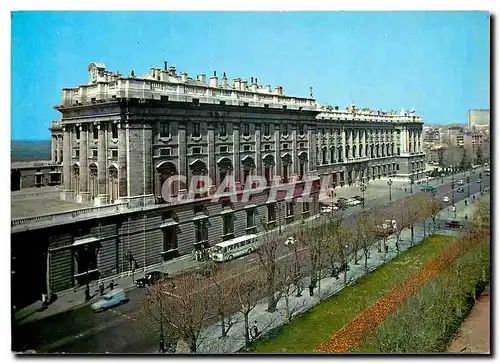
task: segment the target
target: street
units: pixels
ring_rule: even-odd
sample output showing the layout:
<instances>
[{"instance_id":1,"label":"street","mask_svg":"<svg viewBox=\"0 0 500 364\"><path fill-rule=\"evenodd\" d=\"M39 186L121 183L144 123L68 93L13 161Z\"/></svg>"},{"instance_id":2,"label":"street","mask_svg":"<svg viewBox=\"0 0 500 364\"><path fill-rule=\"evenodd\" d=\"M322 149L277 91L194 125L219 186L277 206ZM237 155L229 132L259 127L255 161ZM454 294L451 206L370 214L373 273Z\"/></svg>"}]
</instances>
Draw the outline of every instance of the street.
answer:
<instances>
[{"instance_id":1,"label":"street","mask_svg":"<svg viewBox=\"0 0 500 364\"><path fill-rule=\"evenodd\" d=\"M135 319L138 312L138 304L146 289L133 289L128 292L129 302L110 310L100 313L94 313L88 305L75 310L18 326L13 327L13 341L12 346L14 351L22 351L33 349L39 352L54 353L58 352L75 353L152 353L158 350L158 341L155 333L144 327ZM433 180L430 184L439 188L435 196L441 200L443 196L449 196L451 201L450 178L442 185L437 185L441 180ZM257 264L258 259L255 253L228 263L235 270L245 264ZM367 208L376 206L380 208L389 204L388 194L374 197L370 201ZM471 195L480 191L476 174L471 176L470 189ZM404 191L392 189L392 202L410 196ZM457 193L455 188L455 200L459 201L467 198L468 192L466 184L462 193ZM362 206L358 205L346 211L347 215L355 215L362 211ZM490 177L483 174L483 188L490 187ZM420 192L421 185L413 185L413 194L427 192ZM279 252L279 257L290 253L284 246ZM455 180L461 179L460 175ZM283 235L286 236L286 229Z\"/></svg>"}]
</instances>

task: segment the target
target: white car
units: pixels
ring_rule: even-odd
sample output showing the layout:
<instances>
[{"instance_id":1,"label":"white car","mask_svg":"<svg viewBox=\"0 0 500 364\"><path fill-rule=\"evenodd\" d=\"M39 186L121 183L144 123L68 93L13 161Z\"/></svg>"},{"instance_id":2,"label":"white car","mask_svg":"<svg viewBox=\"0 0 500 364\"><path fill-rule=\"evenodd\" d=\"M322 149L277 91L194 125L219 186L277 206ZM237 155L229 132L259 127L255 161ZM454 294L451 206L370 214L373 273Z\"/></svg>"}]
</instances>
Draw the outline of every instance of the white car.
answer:
<instances>
[{"instance_id":1,"label":"white car","mask_svg":"<svg viewBox=\"0 0 500 364\"><path fill-rule=\"evenodd\" d=\"M357 200L358 199L348 198L350 199L346 199L348 200L346 201L349 206L355 206L361 204L361 201Z\"/></svg>"},{"instance_id":2,"label":"white car","mask_svg":"<svg viewBox=\"0 0 500 364\"><path fill-rule=\"evenodd\" d=\"M456 183L459 185L463 185L464 183L464 181L462 180L460 180Z\"/></svg>"},{"instance_id":3,"label":"white car","mask_svg":"<svg viewBox=\"0 0 500 364\"><path fill-rule=\"evenodd\" d=\"M448 201L449 203L450 199L448 196L444 196L443 198L443 202L447 203Z\"/></svg>"},{"instance_id":4,"label":"white car","mask_svg":"<svg viewBox=\"0 0 500 364\"><path fill-rule=\"evenodd\" d=\"M334 205L333 207L331 206L324 206L321 208L321 212L324 213L332 213L330 212L337 211L339 209L338 206Z\"/></svg>"}]
</instances>

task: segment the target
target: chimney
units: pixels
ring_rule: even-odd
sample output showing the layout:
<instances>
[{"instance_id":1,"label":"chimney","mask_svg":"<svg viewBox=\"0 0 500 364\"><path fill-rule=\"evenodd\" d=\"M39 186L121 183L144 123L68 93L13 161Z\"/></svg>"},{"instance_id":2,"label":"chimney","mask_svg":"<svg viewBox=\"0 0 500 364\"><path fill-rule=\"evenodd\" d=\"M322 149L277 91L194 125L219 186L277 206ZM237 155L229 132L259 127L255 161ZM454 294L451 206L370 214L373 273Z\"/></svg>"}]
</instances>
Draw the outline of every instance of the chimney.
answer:
<instances>
[{"instance_id":1,"label":"chimney","mask_svg":"<svg viewBox=\"0 0 500 364\"><path fill-rule=\"evenodd\" d=\"M240 79L238 78L233 78L233 88L239 90L240 88Z\"/></svg>"},{"instance_id":2,"label":"chimney","mask_svg":"<svg viewBox=\"0 0 500 364\"><path fill-rule=\"evenodd\" d=\"M160 75L160 80L163 81L167 81L168 79L168 70L161 70Z\"/></svg>"},{"instance_id":3,"label":"chimney","mask_svg":"<svg viewBox=\"0 0 500 364\"><path fill-rule=\"evenodd\" d=\"M246 91L247 87L247 81L245 80L241 80L240 83L240 89L244 91Z\"/></svg>"},{"instance_id":4,"label":"chimney","mask_svg":"<svg viewBox=\"0 0 500 364\"><path fill-rule=\"evenodd\" d=\"M205 84L206 84L206 75L202 73L203 74L198 74L197 79L199 81Z\"/></svg>"},{"instance_id":5,"label":"chimney","mask_svg":"<svg viewBox=\"0 0 500 364\"><path fill-rule=\"evenodd\" d=\"M134 70L132 70L131 73L130 77L131 75L131 77L135 77Z\"/></svg>"},{"instance_id":6,"label":"chimney","mask_svg":"<svg viewBox=\"0 0 500 364\"><path fill-rule=\"evenodd\" d=\"M155 69L154 67L150 67L149 76L150 76L154 77L154 73Z\"/></svg>"},{"instance_id":7,"label":"chimney","mask_svg":"<svg viewBox=\"0 0 500 364\"><path fill-rule=\"evenodd\" d=\"M214 71L214 74L211 78L210 76L209 85L210 87L214 87L214 88L218 87L218 77L216 75L216 71Z\"/></svg>"},{"instance_id":8,"label":"chimney","mask_svg":"<svg viewBox=\"0 0 500 364\"><path fill-rule=\"evenodd\" d=\"M228 86L228 80L226 75L226 71L225 73L224 71L222 81L222 86L223 88L227 88Z\"/></svg>"},{"instance_id":9,"label":"chimney","mask_svg":"<svg viewBox=\"0 0 500 364\"><path fill-rule=\"evenodd\" d=\"M181 75L181 81L183 82L187 82L188 78L188 73L184 72L182 72Z\"/></svg>"},{"instance_id":10,"label":"chimney","mask_svg":"<svg viewBox=\"0 0 500 364\"><path fill-rule=\"evenodd\" d=\"M268 93L272 93L272 89L271 85L267 84L269 85L266 85L266 90Z\"/></svg>"},{"instance_id":11,"label":"chimney","mask_svg":"<svg viewBox=\"0 0 500 364\"><path fill-rule=\"evenodd\" d=\"M253 84L254 83L254 79L252 75L251 80L251 84Z\"/></svg>"},{"instance_id":12,"label":"chimney","mask_svg":"<svg viewBox=\"0 0 500 364\"><path fill-rule=\"evenodd\" d=\"M167 65L167 61L164 61L164 70L167 71L168 71Z\"/></svg>"},{"instance_id":13,"label":"chimney","mask_svg":"<svg viewBox=\"0 0 500 364\"><path fill-rule=\"evenodd\" d=\"M257 82L257 78L255 78L255 82L252 76L252 82L251 86L252 92L257 92L258 86Z\"/></svg>"},{"instance_id":14,"label":"chimney","mask_svg":"<svg viewBox=\"0 0 500 364\"><path fill-rule=\"evenodd\" d=\"M176 70L175 66L170 66L169 69L169 74L172 75L176 75Z\"/></svg>"}]
</instances>

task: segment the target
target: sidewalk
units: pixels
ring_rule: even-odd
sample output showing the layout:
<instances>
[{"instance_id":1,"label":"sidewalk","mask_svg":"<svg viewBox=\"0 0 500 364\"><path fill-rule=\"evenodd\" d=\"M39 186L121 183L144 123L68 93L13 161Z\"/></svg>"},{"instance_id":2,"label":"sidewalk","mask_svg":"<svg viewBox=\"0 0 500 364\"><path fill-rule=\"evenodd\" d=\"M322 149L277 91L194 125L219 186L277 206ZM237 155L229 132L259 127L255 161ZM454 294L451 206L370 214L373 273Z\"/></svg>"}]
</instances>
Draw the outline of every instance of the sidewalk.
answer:
<instances>
[{"instance_id":1,"label":"sidewalk","mask_svg":"<svg viewBox=\"0 0 500 364\"><path fill-rule=\"evenodd\" d=\"M90 293L92 297L91 301L85 302L84 286L57 293L57 300L50 304L47 309L40 311L41 305L41 300L19 310L14 315L14 321L18 324L22 324L38 320L82 307L91 304L100 298L98 285L100 281L93 281L90 285ZM121 288L127 291L135 288L135 280L140 278L148 271L158 270L171 275L192 268L200 267L200 262L192 259L190 255L184 255L184 256L165 262L157 266L151 266L135 271L133 277L130 272L123 276L108 277L102 281L106 288L113 279L115 288ZM109 291L108 287L105 291Z\"/></svg>"},{"instance_id":2,"label":"sidewalk","mask_svg":"<svg viewBox=\"0 0 500 364\"><path fill-rule=\"evenodd\" d=\"M231 320L234 324L225 338L220 338L220 327L218 323L213 324L203 329L200 335L198 353L234 353L245 347L244 328L243 316L238 313L231 316ZM314 295L310 297L306 289L301 297L296 297L292 292L289 297L290 309L295 317L307 311L325 299L334 295L344 288L343 281L343 273L338 280L328 276L322 279L319 286L314 291ZM276 313L267 313L267 299L263 299L250 313L249 318L250 323L257 321L259 331L261 336L274 329L287 323L285 313L285 304L282 298L278 303ZM395 248L395 237L391 237L386 240L390 250L384 262L384 253L378 253L376 243L371 249L371 259L369 260L368 273L373 271L388 261L392 260L397 256ZM356 266L351 258L349 263L348 280L348 285L352 285L360 278L366 274L362 263ZM401 253L410 248L411 233L410 229L404 229L401 235L399 245ZM421 242L424 238L422 224L415 224L414 233L415 245ZM465 207L463 202L456 205L458 214L467 209L468 213L473 214L473 207L469 206ZM465 233L445 230L438 230L438 234L457 236ZM309 277L304 277L304 283L309 281ZM307 287L307 283L302 286Z\"/></svg>"}]
</instances>

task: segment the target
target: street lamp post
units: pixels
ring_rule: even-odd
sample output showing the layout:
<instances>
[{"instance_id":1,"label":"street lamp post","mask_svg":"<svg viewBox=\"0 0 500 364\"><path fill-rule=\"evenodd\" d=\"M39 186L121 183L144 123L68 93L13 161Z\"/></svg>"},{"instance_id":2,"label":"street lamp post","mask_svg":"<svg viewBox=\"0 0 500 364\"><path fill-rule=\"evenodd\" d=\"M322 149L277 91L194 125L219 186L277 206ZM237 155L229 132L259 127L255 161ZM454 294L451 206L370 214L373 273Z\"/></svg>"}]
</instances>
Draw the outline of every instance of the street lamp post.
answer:
<instances>
[{"instance_id":1,"label":"street lamp post","mask_svg":"<svg viewBox=\"0 0 500 364\"><path fill-rule=\"evenodd\" d=\"M441 184L444 184L444 178L445 174L443 173L441 173Z\"/></svg>"},{"instance_id":2,"label":"street lamp post","mask_svg":"<svg viewBox=\"0 0 500 364\"><path fill-rule=\"evenodd\" d=\"M392 189L391 187L393 183L392 179L389 179L387 183L389 187L389 201L392 201Z\"/></svg>"},{"instance_id":3,"label":"street lamp post","mask_svg":"<svg viewBox=\"0 0 500 364\"><path fill-rule=\"evenodd\" d=\"M470 198L470 176L467 176L466 179L468 190L468 198Z\"/></svg>"},{"instance_id":4,"label":"street lamp post","mask_svg":"<svg viewBox=\"0 0 500 364\"><path fill-rule=\"evenodd\" d=\"M281 206L281 202L278 202L278 219L279 229L279 233L280 237L282 235L281 218L281 211L282 207Z\"/></svg>"},{"instance_id":5,"label":"street lamp post","mask_svg":"<svg viewBox=\"0 0 500 364\"><path fill-rule=\"evenodd\" d=\"M410 194L411 194L413 193L412 189L414 177L413 174L410 176Z\"/></svg>"},{"instance_id":6,"label":"street lamp post","mask_svg":"<svg viewBox=\"0 0 500 364\"><path fill-rule=\"evenodd\" d=\"M364 210L365 207L365 197L364 193L367 187L365 183L361 183L360 185L360 189L362 193L362 206Z\"/></svg>"},{"instance_id":7,"label":"street lamp post","mask_svg":"<svg viewBox=\"0 0 500 364\"><path fill-rule=\"evenodd\" d=\"M160 314L160 329L159 348L159 352L164 354L165 350L164 329L163 326L163 314L162 297L159 298Z\"/></svg>"},{"instance_id":8,"label":"street lamp post","mask_svg":"<svg viewBox=\"0 0 500 364\"><path fill-rule=\"evenodd\" d=\"M479 177L480 185L480 191L482 191L482 173L480 172L478 176Z\"/></svg>"},{"instance_id":9,"label":"street lamp post","mask_svg":"<svg viewBox=\"0 0 500 364\"><path fill-rule=\"evenodd\" d=\"M454 186L455 188L454 176L452 175L451 189L452 191L452 205L456 204L455 203L455 193Z\"/></svg>"}]
</instances>

